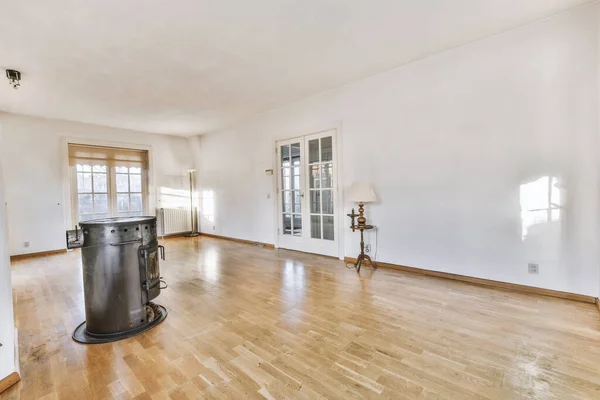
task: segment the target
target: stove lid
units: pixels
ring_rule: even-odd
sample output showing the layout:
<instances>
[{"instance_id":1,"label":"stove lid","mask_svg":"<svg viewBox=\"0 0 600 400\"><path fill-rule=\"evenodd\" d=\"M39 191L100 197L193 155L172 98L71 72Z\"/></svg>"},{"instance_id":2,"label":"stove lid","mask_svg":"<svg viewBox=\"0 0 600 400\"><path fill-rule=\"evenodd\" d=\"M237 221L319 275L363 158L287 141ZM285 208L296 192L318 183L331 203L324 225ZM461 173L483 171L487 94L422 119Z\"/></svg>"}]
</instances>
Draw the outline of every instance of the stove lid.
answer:
<instances>
[{"instance_id":1,"label":"stove lid","mask_svg":"<svg viewBox=\"0 0 600 400\"><path fill-rule=\"evenodd\" d=\"M152 216L137 216L133 217L118 217L97 219L80 222L79 225L82 227L90 227L104 225L128 225L144 223L152 223L156 222L156 217Z\"/></svg>"}]
</instances>

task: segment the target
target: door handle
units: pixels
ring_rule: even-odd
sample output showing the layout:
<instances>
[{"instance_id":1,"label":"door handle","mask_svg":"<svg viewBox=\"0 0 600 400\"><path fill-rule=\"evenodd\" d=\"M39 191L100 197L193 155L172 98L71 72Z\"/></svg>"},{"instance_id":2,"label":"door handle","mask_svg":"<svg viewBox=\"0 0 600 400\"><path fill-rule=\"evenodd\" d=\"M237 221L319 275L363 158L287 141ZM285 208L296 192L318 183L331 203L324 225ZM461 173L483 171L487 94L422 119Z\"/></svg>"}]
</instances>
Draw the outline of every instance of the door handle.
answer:
<instances>
[{"instance_id":1,"label":"door handle","mask_svg":"<svg viewBox=\"0 0 600 400\"><path fill-rule=\"evenodd\" d=\"M163 260L165 260L165 249L163 245L158 245L159 250L160 248L161 258Z\"/></svg>"}]
</instances>

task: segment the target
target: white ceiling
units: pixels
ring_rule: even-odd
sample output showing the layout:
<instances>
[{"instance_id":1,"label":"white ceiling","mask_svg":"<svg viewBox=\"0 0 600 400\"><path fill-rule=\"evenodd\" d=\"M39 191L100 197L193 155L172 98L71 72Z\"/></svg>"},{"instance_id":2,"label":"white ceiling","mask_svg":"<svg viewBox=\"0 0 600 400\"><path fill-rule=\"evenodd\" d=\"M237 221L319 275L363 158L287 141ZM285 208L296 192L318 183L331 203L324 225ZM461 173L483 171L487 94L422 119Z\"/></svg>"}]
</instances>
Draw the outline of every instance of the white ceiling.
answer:
<instances>
[{"instance_id":1,"label":"white ceiling","mask_svg":"<svg viewBox=\"0 0 600 400\"><path fill-rule=\"evenodd\" d=\"M23 72L22 88L14 91L4 77L0 75L0 110L18 113L153 132L188 135L213 130L250 115L378 73L425 56L589 2L584 0L163 0L24 0L3 2L0 9L0 69L13 68Z\"/></svg>"}]
</instances>

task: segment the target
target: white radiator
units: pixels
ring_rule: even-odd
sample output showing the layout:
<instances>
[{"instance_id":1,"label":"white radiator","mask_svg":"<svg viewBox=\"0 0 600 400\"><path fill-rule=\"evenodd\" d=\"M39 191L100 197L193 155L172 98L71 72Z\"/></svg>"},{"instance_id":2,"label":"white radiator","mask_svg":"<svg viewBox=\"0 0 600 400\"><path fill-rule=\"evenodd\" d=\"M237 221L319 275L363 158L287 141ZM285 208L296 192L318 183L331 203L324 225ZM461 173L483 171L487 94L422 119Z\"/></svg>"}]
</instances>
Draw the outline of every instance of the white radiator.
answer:
<instances>
[{"instance_id":1,"label":"white radiator","mask_svg":"<svg viewBox=\"0 0 600 400\"><path fill-rule=\"evenodd\" d=\"M158 224L157 228L159 236L165 236L183 233L191 232L191 211L188 209L178 209L160 208L157 214Z\"/></svg>"}]
</instances>

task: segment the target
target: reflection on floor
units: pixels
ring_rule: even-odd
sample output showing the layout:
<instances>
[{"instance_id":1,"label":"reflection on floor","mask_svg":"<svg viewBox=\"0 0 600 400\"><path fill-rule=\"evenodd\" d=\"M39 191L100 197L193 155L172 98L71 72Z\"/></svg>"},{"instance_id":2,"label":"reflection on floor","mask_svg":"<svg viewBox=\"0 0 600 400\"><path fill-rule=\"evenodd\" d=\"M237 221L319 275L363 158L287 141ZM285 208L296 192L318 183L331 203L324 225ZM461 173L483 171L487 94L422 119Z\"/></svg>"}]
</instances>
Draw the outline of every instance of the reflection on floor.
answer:
<instances>
[{"instance_id":1,"label":"reflection on floor","mask_svg":"<svg viewBox=\"0 0 600 400\"><path fill-rule=\"evenodd\" d=\"M187 399L210 398L249 399L357 399L368 398L407 399L549 399L600 399L600 315L594 305L508 292L391 270L364 271L360 277L338 260L286 251L270 250L209 238L181 239L166 240L167 258L161 269L170 286L156 301L169 309L169 316L161 326L138 337L110 344L86 346L72 342L71 332L84 318L79 252L20 261L13 266L15 310L19 334L23 381L0 397L10 399Z\"/></svg>"}]
</instances>

